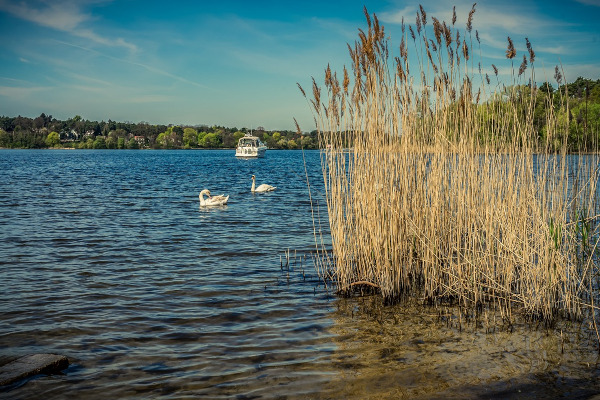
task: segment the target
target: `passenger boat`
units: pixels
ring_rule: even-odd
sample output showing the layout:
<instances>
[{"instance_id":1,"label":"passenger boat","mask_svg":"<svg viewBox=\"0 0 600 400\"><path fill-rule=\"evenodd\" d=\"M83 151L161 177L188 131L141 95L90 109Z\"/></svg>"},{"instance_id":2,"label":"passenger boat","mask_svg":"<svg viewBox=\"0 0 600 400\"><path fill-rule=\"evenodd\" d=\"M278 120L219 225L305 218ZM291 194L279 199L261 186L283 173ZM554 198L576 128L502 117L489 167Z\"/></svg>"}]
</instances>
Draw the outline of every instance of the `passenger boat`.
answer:
<instances>
[{"instance_id":1,"label":"passenger boat","mask_svg":"<svg viewBox=\"0 0 600 400\"><path fill-rule=\"evenodd\" d=\"M267 149L267 146L257 137L247 133L244 137L240 138L237 145L236 150L235 156L238 157L249 158L264 157Z\"/></svg>"}]
</instances>

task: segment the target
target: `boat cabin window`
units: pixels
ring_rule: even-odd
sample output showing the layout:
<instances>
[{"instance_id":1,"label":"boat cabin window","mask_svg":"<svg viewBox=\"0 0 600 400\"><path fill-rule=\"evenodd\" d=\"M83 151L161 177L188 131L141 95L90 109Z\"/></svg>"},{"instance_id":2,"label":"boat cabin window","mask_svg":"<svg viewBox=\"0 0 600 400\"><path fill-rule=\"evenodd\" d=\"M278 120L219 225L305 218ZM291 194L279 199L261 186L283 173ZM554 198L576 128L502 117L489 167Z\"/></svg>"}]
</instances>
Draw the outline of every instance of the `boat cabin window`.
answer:
<instances>
[{"instance_id":1,"label":"boat cabin window","mask_svg":"<svg viewBox=\"0 0 600 400\"><path fill-rule=\"evenodd\" d=\"M240 141L240 145L243 146L257 147L259 146L259 142L256 140L248 140L242 139L242 141Z\"/></svg>"}]
</instances>

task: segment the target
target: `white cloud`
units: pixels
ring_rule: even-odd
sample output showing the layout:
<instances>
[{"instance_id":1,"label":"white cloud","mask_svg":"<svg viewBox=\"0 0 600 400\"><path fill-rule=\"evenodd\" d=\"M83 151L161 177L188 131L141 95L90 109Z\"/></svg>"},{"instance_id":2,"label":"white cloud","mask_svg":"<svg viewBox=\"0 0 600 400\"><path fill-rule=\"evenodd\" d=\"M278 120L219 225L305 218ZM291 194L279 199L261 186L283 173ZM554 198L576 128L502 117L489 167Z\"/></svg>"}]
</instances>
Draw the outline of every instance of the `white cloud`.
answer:
<instances>
[{"instance_id":1,"label":"white cloud","mask_svg":"<svg viewBox=\"0 0 600 400\"><path fill-rule=\"evenodd\" d=\"M600 72L600 65L596 64L574 64L572 63L570 64L563 65L564 70L564 74L567 82L572 82L578 77L595 77L599 76Z\"/></svg>"},{"instance_id":2,"label":"white cloud","mask_svg":"<svg viewBox=\"0 0 600 400\"><path fill-rule=\"evenodd\" d=\"M49 28L69 33L75 36L88 39L96 43L113 47L123 47L133 51L137 51L137 47L121 38L116 39L112 39L102 36L87 28L83 28L84 25L89 24L93 17L81 9L85 2L69 0L64 0L49 2L44 2L26 1L16 2L9 0L0 0L0 10L27 21Z\"/></svg>"},{"instance_id":3,"label":"white cloud","mask_svg":"<svg viewBox=\"0 0 600 400\"><path fill-rule=\"evenodd\" d=\"M37 8L32 4L23 1L19 2L0 0L0 10L7 12L22 19L30 21L42 26L64 31L70 31L74 29L83 22L89 19L90 16L80 12L77 8L76 4L64 1L51 4L38 4L39 8Z\"/></svg>"},{"instance_id":4,"label":"white cloud","mask_svg":"<svg viewBox=\"0 0 600 400\"><path fill-rule=\"evenodd\" d=\"M532 35L550 30L555 30L559 27L566 26L565 22L558 19L553 19L546 17L540 17L539 13L529 7L529 3L525 2L519 3L503 3L499 5L492 2L486 2L482 6L479 1L475 8L475 13L473 17L473 28L482 31L494 33L500 31L509 35L520 34ZM424 2L424 7L430 25L431 17L435 17L450 24L453 16L453 6L444 1L434 0L436 1ZM406 24L414 25L418 8L409 6L396 11L382 13L380 19L384 22L395 24L400 24L403 16ZM458 0L453 3L455 6L457 19L455 27L464 30L467 19L473 5L473 0ZM600 0L578 0L590 2L600 2Z\"/></svg>"},{"instance_id":5,"label":"white cloud","mask_svg":"<svg viewBox=\"0 0 600 400\"><path fill-rule=\"evenodd\" d=\"M580 34L577 30L573 30L574 24L553 16L541 14L533 3L518 1L499 4L484 0L477 2L473 19L473 30L478 32L482 46L499 50L498 57L502 57L507 47L507 36L511 37L518 52L525 51L525 37L529 38L536 52L554 54L568 54L574 51L564 44L565 38L570 37L577 41L576 37ZM451 25L453 13L453 6L441 0L424 1L424 8L427 14L428 25L431 25L431 17L435 17ZM392 24L400 24L403 16L406 24L412 25L414 29L418 6L405 6L400 2L399 7L403 8L398 11L382 13L382 21ZM455 5L457 20L454 27L464 36L467 19L473 5L473 0L456 0ZM600 0L577 0L589 4L600 3ZM487 57L496 57L493 51L488 53ZM473 32L473 41L475 41L475 32ZM551 37L557 40L549 39Z\"/></svg>"},{"instance_id":6,"label":"white cloud","mask_svg":"<svg viewBox=\"0 0 600 400\"><path fill-rule=\"evenodd\" d=\"M402 9L396 11L386 12L381 13L378 17L381 21L381 22L395 24L401 24L403 19L406 25L414 24L416 16L417 8L409 6Z\"/></svg>"},{"instance_id":7,"label":"white cloud","mask_svg":"<svg viewBox=\"0 0 600 400\"><path fill-rule=\"evenodd\" d=\"M534 47L535 52L536 51L543 52L556 55L562 55L569 54L572 50L562 45L557 45L559 46L544 46Z\"/></svg>"}]
</instances>

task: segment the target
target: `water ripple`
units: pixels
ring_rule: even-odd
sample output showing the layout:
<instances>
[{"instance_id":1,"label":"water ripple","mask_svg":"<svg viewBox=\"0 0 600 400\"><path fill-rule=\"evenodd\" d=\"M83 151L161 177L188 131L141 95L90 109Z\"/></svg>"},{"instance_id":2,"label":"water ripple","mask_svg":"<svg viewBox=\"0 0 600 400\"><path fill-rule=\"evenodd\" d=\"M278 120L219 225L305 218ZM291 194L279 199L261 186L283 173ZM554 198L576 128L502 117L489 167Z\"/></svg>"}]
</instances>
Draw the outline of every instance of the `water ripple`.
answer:
<instances>
[{"instance_id":1,"label":"water ripple","mask_svg":"<svg viewBox=\"0 0 600 400\"><path fill-rule=\"evenodd\" d=\"M368 299L333 299L316 278L309 254L314 247L313 228L301 152L271 150L263 160L237 160L231 151L0 151L0 264L0 360L40 351L68 355L72 365L61 375L38 377L18 386L0 390L0 398L22 399L69 398L103 399L108 398L409 398L502 396L504 386L545 397L567 393L582 398L600 392L597 363L584 351L594 340L570 341L562 354L555 336L543 333L487 336L477 332L465 336L436 322L430 312L373 306ZM314 197L325 210L319 152L307 152L307 165ZM199 207L198 193L205 188L231 195L228 206L213 208ZM251 176L279 187L275 192L259 194L250 193ZM289 266L281 257L288 248L295 254Z\"/></svg>"}]
</instances>

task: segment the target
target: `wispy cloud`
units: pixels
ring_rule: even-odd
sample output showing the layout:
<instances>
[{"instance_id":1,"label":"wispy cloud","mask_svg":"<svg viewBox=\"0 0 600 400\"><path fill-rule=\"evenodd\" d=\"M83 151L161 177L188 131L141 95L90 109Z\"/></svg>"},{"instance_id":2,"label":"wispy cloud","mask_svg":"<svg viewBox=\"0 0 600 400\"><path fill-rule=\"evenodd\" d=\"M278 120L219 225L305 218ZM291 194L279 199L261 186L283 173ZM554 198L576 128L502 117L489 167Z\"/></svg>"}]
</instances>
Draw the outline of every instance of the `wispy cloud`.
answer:
<instances>
[{"instance_id":1,"label":"wispy cloud","mask_svg":"<svg viewBox=\"0 0 600 400\"><path fill-rule=\"evenodd\" d=\"M30 2L23 1L19 2L3 0L0 0L0 9L22 19L30 21L38 24L44 26L59 30L68 31L74 30L83 22L90 19L90 15L81 12L78 8L76 3L61 1L52 4L44 3L38 3L35 5Z\"/></svg>"},{"instance_id":2,"label":"wispy cloud","mask_svg":"<svg viewBox=\"0 0 600 400\"><path fill-rule=\"evenodd\" d=\"M379 17L383 23L401 24L403 20L407 24L411 24L415 20L417 8L412 6L408 6L403 9L380 13Z\"/></svg>"},{"instance_id":3,"label":"wispy cloud","mask_svg":"<svg viewBox=\"0 0 600 400\"><path fill-rule=\"evenodd\" d=\"M600 66L597 64L583 64L585 63L578 64L574 63L571 63L563 65L565 77L568 82L574 81L577 77L590 77L588 76L597 77L600 73Z\"/></svg>"},{"instance_id":4,"label":"wispy cloud","mask_svg":"<svg viewBox=\"0 0 600 400\"><path fill-rule=\"evenodd\" d=\"M134 65L156 74L168 77L175 80L202 88L208 88L204 85L190 80L155 67L141 63L132 61L126 59L120 58L100 52L99 51L63 41L55 40L55 42L68 46L76 48L113 60L123 63Z\"/></svg>"},{"instance_id":5,"label":"wispy cloud","mask_svg":"<svg viewBox=\"0 0 600 400\"><path fill-rule=\"evenodd\" d=\"M577 20L572 20L545 8L543 4L516 0L502 3L503 4L485 1L483 5L478 2L475 11L473 23L474 30L478 30L482 48L482 62L484 69L494 62L500 69L500 75L511 75L511 69L502 68L507 42L507 36L511 37L519 53L526 53L525 37L530 40L537 55L537 71L541 72L548 65L551 70L556 63L561 63L560 58L565 60L576 59L591 41L589 31L583 29L585 23ZM415 19L420 6L397 2L397 10L390 9L378 14L382 22L396 30L404 17L405 24L415 26ZM423 0L429 23L433 15L441 21L452 22L453 6L441 0ZM455 27L465 34L465 24L474 0L455 0L457 20ZM592 64L569 65L569 75L571 79L578 76L596 76L593 71L598 71L599 66ZM573 3L571 7L586 8L592 13L591 6L600 6L600 0L576 0L579 4Z\"/></svg>"},{"instance_id":6,"label":"wispy cloud","mask_svg":"<svg viewBox=\"0 0 600 400\"><path fill-rule=\"evenodd\" d=\"M65 72L66 75L72 78L77 81L94 84L94 85L106 87L111 88L115 86L115 84L109 81L95 78L91 77L87 75L83 75L78 73L69 72Z\"/></svg>"},{"instance_id":7,"label":"wispy cloud","mask_svg":"<svg viewBox=\"0 0 600 400\"><path fill-rule=\"evenodd\" d=\"M495 49L505 49L507 45L506 36L528 37L533 38L537 36L546 36L550 32L555 35L559 32L567 32L575 26L563 20L540 14L527 3L507 3L500 6L490 3L483 6L476 6L473 23L474 29L478 31L483 44ZM392 24L400 24L403 16L406 24L414 25L418 6L408 6L398 11L383 13L381 18L384 22ZM435 16L441 21L451 22L454 9L445 2L436 0L429 3L425 8L428 16ZM458 29L464 30L467 18L473 5L472 0L457 0L455 8L457 17L456 25ZM547 47L543 50L553 54L558 54L567 50L562 46ZM578 0L589 3L600 3L600 0Z\"/></svg>"},{"instance_id":8,"label":"wispy cloud","mask_svg":"<svg viewBox=\"0 0 600 400\"><path fill-rule=\"evenodd\" d=\"M62 0L50 2L43 1L39 2L30 0L17 2L9 0L0 0L0 11L6 12L21 19L32 22L41 26L69 33L75 36L88 39L96 43L106 46L127 48L131 51L138 51L137 46L121 38L114 39L103 36L84 26L93 19L92 15L82 10L86 2L71 0Z\"/></svg>"},{"instance_id":9,"label":"wispy cloud","mask_svg":"<svg viewBox=\"0 0 600 400\"><path fill-rule=\"evenodd\" d=\"M475 28L484 26L486 30L495 30L497 29L513 33L535 32L550 27L556 28L556 24L562 25L563 23L557 20L542 19L538 15L530 14L524 9L519 8L513 5L505 4L500 7L487 3L485 7L476 7L476 11L474 17L474 24ZM403 16L406 24L410 24L414 25L418 8L415 6L408 6L398 11L382 13L381 20L384 22L396 24L400 24ZM441 21L451 22L453 14L453 8L445 2L433 2L424 8L428 16L435 16ZM463 0L455 2L457 19L456 26L464 28L469 13L473 5L471 0Z\"/></svg>"},{"instance_id":10,"label":"wispy cloud","mask_svg":"<svg viewBox=\"0 0 600 400\"><path fill-rule=\"evenodd\" d=\"M321 71L325 68L320 63L315 64L315 60L322 60L326 65L328 60L337 60L338 56L347 54L346 44L355 40L358 26L336 18L326 18L310 17L302 19L302 29L296 29L295 22L256 19L227 15L207 18L195 32L193 37L203 37L221 29L222 25L230 27L226 35L214 37L209 41L190 42L189 38L185 38L185 46L196 49L197 54L210 54L221 64L229 68L248 73L263 75L271 74L275 77L292 77L291 82L314 75L316 71Z\"/></svg>"},{"instance_id":11,"label":"wispy cloud","mask_svg":"<svg viewBox=\"0 0 600 400\"><path fill-rule=\"evenodd\" d=\"M25 85L31 85L32 83L28 81L20 79L16 79L9 77L4 76L0 76L0 80L5 80L10 82L14 82Z\"/></svg>"},{"instance_id":12,"label":"wispy cloud","mask_svg":"<svg viewBox=\"0 0 600 400\"><path fill-rule=\"evenodd\" d=\"M81 30L72 31L73 34L80 37L89 39L99 44L112 47L123 47L128 49L133 52L138 52L138 47L134 44L130 43L121 38L113 39L109 39L104 37L97 34L91 30L87 29L79 29Z\"/></svg>"},{"instance_id":13,"label":"wispy cloud","mask_svg":"<svg viewBox=\"0 0 600 400\"><path fill-rule=\"evenodd\" d=\"M74 89L77 91L86 92L97 94L105 94L106 92L106 88L102 87L89 86L79 85L69 85L69 88Z\"/></svg>"},{"instance_id":14,"label":"wispy cloud","mask_svg":"<svg viewBox=\"0 0 600 400\"><path fill-rule=\"evenodd\" d=\"M166 103L171 102L175 99L174 98L170 96L160 95L142 95L144 96L133 97L128 99L129 102L134 103L140 104L153 103Z\"/></svg>"},{"instance_id":15,"label":"wispy cloud","mask_svg":"<svg viewBox=\"0 0 600 400\"><path fill-rule=\"evenodd\" d=\"M32 94L47 90L50 88L46 87L26 87L28 88L23 87L5 86L0 86L0 96L5 96L10 98L17 99L29 98Z\"/></svg>"},{"instance_id":16,"label":"wispy cloud","mask_svg":"<svg viewBox=\"0 0 600 400\"><path fill-rule=\"evenodd\" d=\"M599 7L600 7L600 0L575 0L579 3L592 6Z\"/></svg>"}]
</instances>

